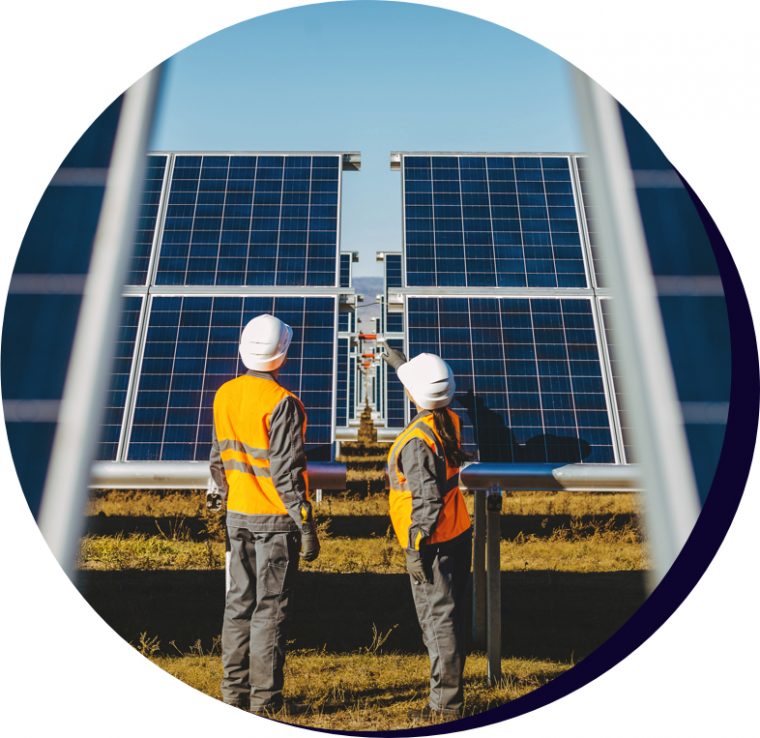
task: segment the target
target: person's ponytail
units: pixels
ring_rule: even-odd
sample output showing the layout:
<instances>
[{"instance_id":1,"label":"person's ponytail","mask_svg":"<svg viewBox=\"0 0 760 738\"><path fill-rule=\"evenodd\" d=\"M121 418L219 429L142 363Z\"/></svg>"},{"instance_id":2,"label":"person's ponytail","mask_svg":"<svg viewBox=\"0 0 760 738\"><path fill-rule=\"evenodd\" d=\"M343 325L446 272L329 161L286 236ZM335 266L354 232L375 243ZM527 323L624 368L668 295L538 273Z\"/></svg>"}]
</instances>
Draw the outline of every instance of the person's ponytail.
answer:
<instances>
[{"instance_id":1,"label":"person's ponytail","mask_svg":"<svg viewBox=\"0 0 760 738\"><path fill-rule=\"evenodd\" d=\"M468 455L463 451L457 438L456 429L447 407L432 410L435 428L442 441L445 456L449 466L458 468L469 459Z\"/></svg>"}]
</instances>

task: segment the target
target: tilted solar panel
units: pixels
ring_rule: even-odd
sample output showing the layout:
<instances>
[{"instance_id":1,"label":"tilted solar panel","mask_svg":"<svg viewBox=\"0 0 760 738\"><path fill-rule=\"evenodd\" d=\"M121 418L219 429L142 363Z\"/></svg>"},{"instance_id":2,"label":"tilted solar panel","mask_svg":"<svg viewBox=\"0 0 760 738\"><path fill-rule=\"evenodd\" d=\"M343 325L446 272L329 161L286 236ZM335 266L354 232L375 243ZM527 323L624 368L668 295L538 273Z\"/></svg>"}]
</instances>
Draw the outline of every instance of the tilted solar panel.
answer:
<instances>
[{"instance_id":1,"label":"tilted solar panel","mask_svg":"<svg viewBox=\"0 0 760 738\"><path fill-rule=\"evenodd\" d=\"M340 255L340 282L339 286L342 287L349 288L351 284L352 261L353 257L352 253L346 252L342 252Z\"/></svg>"},{"instance_id":2,"label":"tilted solar panel","mask_svg":"<svg viewBox=\"0 0 760 738\"><path fill-rule=\"evenodd\" d=\"M293 327L294 334L287 360L279 375L281 383L300 397L308 412L307 451L311 459L329 458L331 453L334 393L336 297L183 295L179 296L152 296L133 415L131 419L127 460L206 460L210 450L213 395L221 384L245 371L238 357L238 344L242 326L255 315L266 312L272 313Z\"/></svg>"},{"instance_id":3,"label":"tilted solar panel","mask_svg":"<svg viewBox=\"0 0 760 738\"><path fill-rule=\"evenodd\" d=\"M390 253L386 252L384 257L385 265L385 277L386 287L402 287L402 258L401 253Z\"/></svg>"},{"instance_id":4,"label":"tilted solar panel","mask_svg":"<svg viewBox=\"0 0 760 738\"><path fill-rule=\"evenodd\" d=\"M333 286L337 284L338 219L341 155L178 155L174 156L155 281L159 285L219 285Z\"/></svg>"},{"instance_id":5,"label":"tilted solar panel","mask_svg":"<svg viewBox=\"0 0 760 738\"><path fill-rule=\"evenodd\" d=\"M508 461L615 462L615 453L598 344L590 299L422 297L409 296L406 300L410 326L408 335L410 356L429 351L441 355L453 368L458 386L454 406L463 421L463 441L483 461Z\"/></svg>"},{"instance_id":6,"label":"tilted solar panel","mask_svg":"<svg viewBox=\"0 0 760 738\"><path fill-rule=\"evenodd\" d=\"M347 425L348 413L348 367L349 361L348 354L350 349L348 338L338 337L338 343L336 393L336 425L343 426Z\"/></svg>"},{"instance_id":7,"label":"tilted solar panel","mask_svg":"<svg viewBox=\"0 0 760 738\"><path fill-rule=\"evenodd\" d=\"M587 285L570 163L568 156L456 155L409 155L402 155L406 286L583 287Z\"/></svg>"}]
</instances>

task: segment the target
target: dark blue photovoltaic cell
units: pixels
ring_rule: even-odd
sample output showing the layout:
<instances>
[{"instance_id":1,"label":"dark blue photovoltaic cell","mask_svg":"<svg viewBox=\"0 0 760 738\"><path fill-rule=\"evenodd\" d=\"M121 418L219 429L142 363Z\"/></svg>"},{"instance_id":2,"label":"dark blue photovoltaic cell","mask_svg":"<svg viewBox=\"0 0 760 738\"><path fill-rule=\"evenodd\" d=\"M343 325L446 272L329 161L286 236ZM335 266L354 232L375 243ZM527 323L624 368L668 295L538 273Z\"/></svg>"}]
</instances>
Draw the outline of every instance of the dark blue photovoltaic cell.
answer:
<instances>
[{"instance_id":1,"label":"dark blue photovoltaic cell","mask_svg":"<svg viewBox=\"0 0 760 738\"><path fill-rule=\"evenodd\" d=\"M352 330L353 320L353 312L349 311L340 311L338 317L338 330L341 332L349 332Z\"/></svg>"},{"instance_id":2,"label":"dark blue photovoltaic cell","mask_svg":"<svg viewBox=\"0 0 760 738\"><path fill-rule=\"evenodd\" d=\"M123 299L122 314L114 355L114 361L108 395L106 400L102 433L96 453L96 460L113 460L117 458L118 444L124 417L125 406L142 303L142 296L128 296Z\"/></svg>"},{"instance_id":3,"label":"dark blue photovoltaic cell","mask_svg":"<svg viewBox=\"0 0 760 738\"><path fill-rule=\"evenodd\" d=\"M390 428L403 428L406 422L405 417L405 397L403 387L395 375L395 372L386 370L386 393L387 399L386 414L387 426ZM403 351L403 346L402 341L389 340L388 345L393 348Z\"/></svg>"},{"instance_id":4,"label":"dark blue photovoltaic cell","mask_svg":"<svg viewBox=\"0 0 760 738\"><path fill-rule=\"evenodd\" d=\"M246 371L238 358L238 344L242 327L252 318L261 313L272 313L293 327L294 334L286 362L278 376L282 384L299 396L308 413L307 450L311 459L327 459L331 455L335 324L335 297L272 297L178 296L174 297L153 297L149 319L127 458L131 460L206 460L210 449L213 396L221 384Z\"/></svg>"},{"instance_id":5,"label":"dark blue photovoltaic cell","mask_svg":"<svg viewBox=\"0 0 760 738\"><path fill-rule=\"evenodd\" d=\"M463 440L466 447L484 461L614 462L614 454L610 423L591 305L588 299L446 298L409 297L407 303L409 326L409 356L425 352L440 354L450 364L456 377L457 392L453 406L463 420Z\"/></svg>"},{"instance_id":6,"label":"dark blue photovoltaic cell","mask_svg":"<svg viewBox=\"0 0 760 738\"><path fill-rule=\"evenodd\" d=\"M386 287L397 288L402 287L402 265L400 253L385 253L385 271Z\"/></svg>"},{"instance_id":7,"label":"dark blue photovoltaic cell","mask_svg":"<svg viewBox=\"0 0 760 738\"><path fill-rule=\"evenodd\" d=\"M340 282L339 286L342 287L349 288L351 285L352 257L352 253L340 253Z\"/></svg>"},{"instance_id":8,"label":"dark blue photovoltaic cell","mask_svg":"<svg viewBox=\"0 0 760 738\"><path fill-rule=\"evenodd\" d=\"M388 313L387 316L386 332L391 333L403 333L403 313Z\"/></svg>"},{"instance_id":9,"label":"dark blue photovoltaic cell","mask_svg":"<svg viewBox=\"0 0 760 738\"><path fill-rule=\"evenodd\" d=\"M347 422L348 395L348 361L349 341L345 338L338 338L338 345L336 389L336 426L345 426Z\"/></svg>"},{"instance_id":10,"label":"dark blue photovoltaic cell","mask_svg":"<svg viewBox=\"0 0 760 738\"><path fill-rule=\"evenodd\" d=\"M348 404L348 409L347 416L348 420L354 419L356 414L356 399L355 395L356 391L356 363L355 358L351 357L348 364L348 386L347 390Z\"/></svg>"},{"instance_id":11,"label":"dark blue photovoltaic cell","mask_svg":"<svg viewBox=\"0 0 760 738\"><path fill-rule=\"evenodd\" d=\"M158 285L220 285L335 286L337 282L338 205L340 182L340 156L272 156L177 155L174 162L156 280Z\"/></svg>"},{"instance_id":12,"label":"dark blue photovoltaic cell","mask_svg":"<svg viewBox=\"0 0 760 738\"><path fill-rule=\"evenodd\" d=\"M568 157L435 155L431 156L405 156L403 160L406 279L407 286L583 287L587 285Z\"/></svg>"},{"instance_id":13,"label":"dark blue photovoltaic cell","mask_svg":"<svg viewBox=\"0 0 760 738\"><path fill-rule=\"evenodd\" d=\"M132 285L144 285L147 281L148 271L156 226L161 194L165 173L167 157L159 155L148 156L139 218L136 231L134 248L131 266L126 283Z\"/></svg>"}]
</instances>

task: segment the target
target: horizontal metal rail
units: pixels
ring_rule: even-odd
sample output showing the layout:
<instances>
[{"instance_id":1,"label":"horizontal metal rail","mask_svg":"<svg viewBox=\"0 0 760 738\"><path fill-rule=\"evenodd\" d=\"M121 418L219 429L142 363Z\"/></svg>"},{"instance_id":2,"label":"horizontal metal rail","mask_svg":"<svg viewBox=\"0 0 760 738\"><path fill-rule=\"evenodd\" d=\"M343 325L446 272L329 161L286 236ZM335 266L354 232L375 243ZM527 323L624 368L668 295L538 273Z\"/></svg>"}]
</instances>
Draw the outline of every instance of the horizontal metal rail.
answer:
<instances>
[{"instance_id":1,"label":"horizontal metal rail","mask_svg":"<svg viewBox=\"0 0 760 738\"><path fill-rule=\"evenodd\" d=\"M460 472L460 482L462 487L471 490L486 490L496 485L505 490L512 491L528 490L549 491L620 492L640 489L640 473L637 465L612 464L508 463L477 463L467 464Z\"/></svg>"},{"instance_id":2,"label":"horizontal metal rail","mask_svg":"<svg viewBox=\"0 0 760 738\"><path fill-rule=\"evenodd\" d=\"M208 462L153 462L149 461L119 462L98 461L92 465L89 488L108 489L205 489L210 474ZM308 467L310 487L315 490L342 490L346 488L346 468L345 464L322 462L309 462Z\"/></svg>"}]
</instances>

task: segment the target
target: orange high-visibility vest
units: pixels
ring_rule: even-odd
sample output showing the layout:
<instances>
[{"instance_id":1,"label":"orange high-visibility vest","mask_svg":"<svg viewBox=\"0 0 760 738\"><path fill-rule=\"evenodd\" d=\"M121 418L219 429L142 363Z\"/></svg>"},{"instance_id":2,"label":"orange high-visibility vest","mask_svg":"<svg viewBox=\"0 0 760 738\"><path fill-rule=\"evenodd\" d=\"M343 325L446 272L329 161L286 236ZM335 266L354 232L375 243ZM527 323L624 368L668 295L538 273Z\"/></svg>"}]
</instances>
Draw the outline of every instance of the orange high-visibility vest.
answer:
<instances>
[{"instance_id":1,"label":"orange high-visibility vest","mask_svg":"<svg viewBox=\"0 0 760 738\"><path fill-rule=\"evenodd\" d=\"M225 383L216 393L213 412L216 436L229 488L227 499L227 511L253 515L288 515L286 509L271 479L269 457L269 431L271 414L280 402L287 396L293 397L302 408L304 420L301 433L306 434L306 413L299 399L275 381L245 374ZM304 476L308 498L308 477L305 471Z\"/></svg>"},{"instance_id":2,"label":"orange high-visibility vest","mask_svg":"<svg viewBox=\"0 0 760 738\"><path fill-rule=\"evenodd\" d=\"M406 443L415 438L421 439L440 457L445 461L445 491L442 508L427 543L440 543L453 539L471 527L470 518L458 482L459 468L450 466L443 451L443 443L435 428L433 414L426 414L414 421L401 432L392 445L389 453L388 462L390 485L389 504L391 521L399 543L404 548L410 547L409 530L412 524L412 500L413 492L398 464L399 455ZM461 438L459 417L454 412L446 408L454 422L457 438Z\"/></svg>"}]
</instances>

